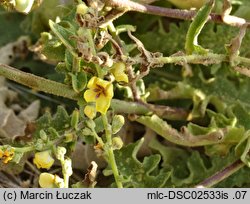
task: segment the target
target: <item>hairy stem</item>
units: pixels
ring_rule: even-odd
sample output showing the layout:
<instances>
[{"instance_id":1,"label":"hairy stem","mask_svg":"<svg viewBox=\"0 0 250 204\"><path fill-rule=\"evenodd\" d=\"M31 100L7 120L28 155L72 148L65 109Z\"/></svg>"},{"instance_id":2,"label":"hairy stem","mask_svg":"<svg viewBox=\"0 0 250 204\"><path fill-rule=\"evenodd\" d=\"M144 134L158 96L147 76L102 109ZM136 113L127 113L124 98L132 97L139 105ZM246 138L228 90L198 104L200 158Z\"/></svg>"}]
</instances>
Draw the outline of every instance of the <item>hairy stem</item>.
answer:
<instances>
[{"instance_id":1,"label":"hairy stem","mask_svg":"<svg viewBox=\"0 0 250 204\"><path fill-rule=\"evenodd\" d=\"M200 183L195 186L196 188L199 187L203 187L205 188L212 187L222 181L230 176L236 172L240 169L246 165L240 160L238 160L236 161L224 169L218 172L212 176L206 179Z\"/></svg>"},{"instance_id":2,"label":"hairy stem","mask_svg":"<svg viewBox=\"0 0 250 204\"><path fill-rule=\"evenodd\" d=\"M35 145L30 145L32 146L16 147L12 147L16 150L14 151L20 153L25 153L29 152L36 151L36 149ZM42 150L39 151L44 151L50 149L51 149L51 147L59 144L63 141L64 137L61 137L59 138L49 142L48 144L44 146Z\"/></svg>"},{"instance_id":3,"label":"hairy stem","mask_svg":"<svg viewBox=\"0 0 250 204\"><path fill-rule=\"evenodd\" d=\"M1 75L20 84L27 86L38 91L40 91L58 96L60 96L76 100L78 96L69 86L53 81L40 77L34 75L29 73L24 72L9 66L8 65L0 64L0 75Z\"/></svg>"},{"instance_id":4,"label":"hairy stem","mask_svg":"<svg viewBox=\"0 0 250 204\"><path fill-rule=\"evenodd\" d=\"M91 130L92 130L94 136L98 142L103 148L104 144L104 143L101 137L99 137L95 130L95 129L92 128Z\"/></svg>"},{"instance_id":5,"label":"hairy stem","mask_svg":"<svg viewBox=\"0 0 250 204\"><path fill-rule=\"evenodd\" d=\"M50 80L39 77L32 74L26 73L4 64L0 64L0 75L1 75L20 84L22 84L36 90L55 95L63 97L74 100L78 100L80 96L75 93L73 89L66 85ZM115 112L119 113L136 114L140 115L147 114L153 111L141 104L137 102L130 102L114 99L112 99L111 103L111 107ZM181 120L185 119L188 113L184 110L177 109L171 108L166 107L166 110L161 118L168 119Z\"/></svg>"},{"instance_id":6,"label":"hairy stem","mask_svg":"<svg viewBox=\"0 0 250 204\"><path fill-rule=\"evenodd\" d=\"M228 56L224 54L220 54L208 53L209 54L201 55L195 55L197 54L192 55L174 56L167 57L163 57L155 58L154 61L156 63L170 64L171 63L183 63L198 64L202 64L206 65L211 64L218 64L222 62L227 62L229 61L229 57ZM248 65L249 67L250 63L250 59L248 58L237 56L233 59L236 61L240 63L241 64Z\"/></svg>"},{"instance_id":7,"label":"hairy stem","mask_svg":"<svg viewBox=\"0 0 250 204\"><path fill-rule=\"evenodd\" d=\"M118 188L123 188L123 187L118 170L116 163L114 154L112 146L112 132L110 124L109 125L107 117L106 115L102 115L102 118L105 131L106 139L106 145L105 143L106 148L104 148L108 158L109 162L108 163L110 164L116 183Z\"/></svg>"},{"instance_id":8,"label":"hairy stem","mask_svg":"<svg viewBox=\"0 0 250 204\"><path fill-rule=\"evenodd\" d=\"M91 53L95 56L97 53L96 54L95 42L94 44L92 33L90 29L87 29L85 30L87 39L89 43ZM95 66L98 77L103 78L101 69L99 65L95 64Z\"/></svg>"},{"instance_id":9,"label":"hairy stem","mask_svg":"<svg viewBox=\"0 0 250 204\"><path fill-rule=\"evenodd\" d=\"M164 8L162 7L145 4L135 2L128 0L103 0L106 4L107 5L111 6L120 10L133 11L149 14L162 16L172 18L186 20L192 20L196 14L196 12L194 11L183 10L177 9ZM250 23L245 21L247 20L234 16L227 15L230 17L230 22L224 22L221 16L221 15L211 13L209 17L209 20L218 23L226 23L232 26L240 27L245 24L248 24L248 27L250 27Z\"/></svg>"}]
</instances>

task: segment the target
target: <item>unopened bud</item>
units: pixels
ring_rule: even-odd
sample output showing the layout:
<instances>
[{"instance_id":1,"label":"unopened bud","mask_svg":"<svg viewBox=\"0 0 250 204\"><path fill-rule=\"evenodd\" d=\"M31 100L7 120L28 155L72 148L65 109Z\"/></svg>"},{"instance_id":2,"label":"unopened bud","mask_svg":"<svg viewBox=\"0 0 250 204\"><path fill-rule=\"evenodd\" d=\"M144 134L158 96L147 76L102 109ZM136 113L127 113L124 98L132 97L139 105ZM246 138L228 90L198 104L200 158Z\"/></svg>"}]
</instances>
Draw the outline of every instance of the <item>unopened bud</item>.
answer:
<instances>
[{"instance_id":1,"label":"unopened bud","mask_svg":"<svg viewBox=\"0 0 250 204\"><path fill-rule=\"evenodd\" d=\"M18 11L26 14L30 12L32 8L34 1L35 0L15 0L15 9Z\"/></svg>"},{"instance_id":2,"label":"unopened bud","mask_svg":"<svg viewBox=\"0 0 250 204\"><path fill-rule=\"evenodd\" d=\"M123 142L121 138L119 137L116 137L112 138L112 146L113 150L118 150L122 148L123 146Z\"/></svg>"},{"instance_id":3,"label":"unopened bud","mask_svg":"<svg viewBox=\"0 0 250 204\"><path fill-rule=\"evenodd\" d=\"M65 147L58 146L57 148L56 155L57 159L61 161L64 161L64 155L65 155L67 151Z\"/></svg>"},{"instance_id":4,"label":"unopened bud","mask_svg":"<svg viewBox=\"0 0 250 204\"><path fill-rule=\"evenodd\" d=\"M120 131L120 130L124 124L125 122L125 120L123 116L121 115L115 115L112 122L112 130L113 134L115 134Z\"/></svg>"},{"instance_id":5,"label":"unopened bud","mask_svg":"<svg viewBox=\"0 0 250 204\"><path fill-rule=\"evenodd\" d=\"M87 127L91 128L89 129L93 129L97 126L96 125L94 121L90 119L91 120L86 120L86 123Z\"/></svg>"},{"instance_id":6,"label":"unopened bud","mask_svg":"<svg viewBox=\"0 0 250 204\"><path fill-rule=\"evenodd\" d=\"M74 139L75 138L73 134L71 133L66 133L65 136L64 142L67 143L72 142Z\"/></svg>"},{"instance_id":7,"label":"unopened bud","mask_svg":"<svg viewBox=\"0 0 250 204\"><path fill-rule=\"evenodd\" d=\"M72 114L71 121L71 127L73 127L76 131L78 129L79 117L79 111L78 110L74 110Z\"/></svg>"},{"instance_id":8,"label":"unopened bud","mask_svg":"<svg viewBox=\"0 0 250 204\"><path fill-rule=\"evenodd\" d=\"M92 130L88 128L84 128L82 131L82 134L86 136L92 135L93 134Z\"/></svg>"},{"instance_id":9,"label":"unopened bud","mask_svg":"<svg viewBox=\"0 0 250 204\"><path fill-rule=\"evenodd\" d=\"M88 12L89 8L87 7L85 3L82 3L77 5L76 13L79 14L84 15Z\"/></svg>"},{"instance_id":10,"label":"unopened bud","mask_svg":"<svg viewBox=\"0 0 250 204\"><path fill-rule=\"evenodd\" d=\"M64 161L63 168L63 174L68 175L66 176L71 176L73 173L72 166L72 162L70 158L66 158Z\"/></svg>"},{"instance_id":11,"label":"unopened bud","mask_svg":"<svg viewBox=\"0 0 250 204\"><path fill-rule=\"evenodd\" d=\"M39 151L41 151L44 147L44 141L41 139L37 139L36 143L35 144L35 149Z\"/></svg>"},{"instance_id":12,"label":"unopened bud","mask_svg":"<svg viewBox=\"0 0 250 204\"><path fill-rule=\"evenodd\" d=\"M47 141L48 137L45 131L44 130L40 130L39 134L41 139L44 141Z\"/></svg>"},{"instance_id":13,"label":"unopened bud","mask_svg":"<svg viewBox=\"0 0 250 204\"><path fill-rule=\"evenodd\" d=\"M59 188L64 188L64 180L58 176L56 174L54 180L55 185Z\"/></svg>"}]
</instances>

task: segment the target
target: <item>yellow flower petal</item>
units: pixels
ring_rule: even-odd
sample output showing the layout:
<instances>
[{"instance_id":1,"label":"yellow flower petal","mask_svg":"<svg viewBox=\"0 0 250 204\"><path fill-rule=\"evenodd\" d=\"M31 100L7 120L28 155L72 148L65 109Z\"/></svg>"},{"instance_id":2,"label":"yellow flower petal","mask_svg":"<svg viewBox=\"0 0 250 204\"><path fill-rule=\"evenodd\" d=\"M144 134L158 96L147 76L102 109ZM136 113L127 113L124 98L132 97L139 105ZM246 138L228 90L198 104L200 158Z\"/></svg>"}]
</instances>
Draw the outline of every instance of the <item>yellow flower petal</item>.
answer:
<instances>
[{"instance_id":1,"label":"yellow flower petal","mask_svg":"<svg viewBox=\"0 0 250 204\"><path fill-rule=\"evenodd\" d=\"M89 89L85 91L84 95L84 99L88 102L96 102L96 111L100 112L103 114L105 114L109 107L110 106L110 102L113 96L113 87L112 83L96 77L92 77L89 82L88 85L88 87ZM89 118L94 117L93 114L94 112L92 107L92 109L89 107L85 107L85 113Z\"/></svg>"},{"instance_id":2,"label":"yellow flower petal","mask_svg":"<svg viewBox=\"0 0 250 204\"><path fill-rule=\"evenodd\" d=\"M125 74L125 69L126 67L124 63L120 62L116 63L113 65L111 70L110 70L113 75L114 75L116 81L120 82L122 81L128 83L128 77L126 73Z\"/></svg>"},{"instance_id":3,"label":"yellow flower petal","mask_svg":"<svg viewBox=\"0 0 250 204\"><path fill-rule=\"evenodd\" d=\"M39 185L43 188L52 188L56 186L54 184L55 180L55 176L49 173L48 173L44 172L46 173L41 173L39 177Z\"/></svg>"},{"instance_id":4,"label":"yellow flower petal","mask_svg":"<svg viewBox=\"0 0 250 204\"><path fill-rule=\"evenodd\" d=\"M113 84L110 83L106 88L105 92L106 90L106 97L110 99L112 98L114 94L113 91Z\"/></svg>"},{"instance_id":5,"label":"yellow flower petal","mask_svg":"<svg viewBox=\"0 0 250 204\"><path fill-rule=\"evenodd\" d=\"M15 153L14 148L9 148L9 147L3 151L4 150L0 149L0 158L4 164L6 164L13 159Z\"/></svg>"},{"instance_id":6,"label":"yellow flower petal","mask_svg":"<svg viewBox=\"0 0 250 204\"><path fill-rule=\"evenodd\" d=\"M126 67L124 63L122 62L118 62L116 63L112 66L112 70L115 71L120 72L124 72Z\"/></svg>"},{"instance_id":7,"label":"yellow flower petal","mask_svg":"<svg viewBox=\"0 0 250 204\"><path fill-rule=\"evenodd\" d=\"M87 102L95 102L96 101L97 93L92 90L93 89L89 89L85 91L84 94L84 98L86 101Z\"/></svg>"},{"instance_id":8,"label":"yellow flower petal","mask_svg":"<svg viewBox=\"0 0 250 204\"><path fill-rule=\"evenodd\" d=\"M0 158L2 158L4 153L2 149L0 149Z\"/></svg>"},{"instance_id":9,"label":"yellow flower petal","mask_svg":"<svg viewBox=\"0 0 250 204\"><path fill-rule=\"evenodd\" d=\"M97 78L96 83L96 85L104 88L105 90L107 86L111 84L111 82L103 80L104 79Z\"/></svg>"},{"instance_id":10,"label":"yellow flower petal","mask_svg":"<svg viewBox=\"0 0 250 204\"><path fill-rule=\"evenodd\" d=\"M118 73L114 74L114 76L117 82L124 82L128 83L128 77L125 73L121 73L117 74Z\"/></svg>"},{"instance_id":11,"label":"yellow flower petal","mask_svg":"<svg viewBox=\"0 0 250 204\"><path fill-rule=\"evenodd\" d=\"M41 152L39 152L35 153L35 158L34 156L33 162L37 167L38 168L44 168L48 169L53 165L54 161L54 160L51 155L49 150Z\"/></svg>"},{"instance_id":12,"label":"yellow flower petal","mask_svg":"<svg viewBox=\"0 0 250 204\"><path fill-rule=\"evenodd\" d=\"M84 108L84 112L87 117L91 119L93 119L96 115L96 108L94 106L88 105Z\"/></svg>"},{"instance_id":13,"label":"yellow flower petal","mask_svg":"<svg viewBox=\"0 0 250 204\"><path fill-rule=\"evenodd\" d=\"M108 98L103 95L99 95L101 96L96 100L96 110L101 113L103 114L107 114L106 113L110 105L110 103L111 99Z\"/></svg>"},{"instance_id":14,"label":"yellow flower petal","mask_svg":"<svg viewBox=\"0 0 250 204\"><path fill-rule=\"evenodd\" d=\"M89 81L87 85L88 86L86 87L90 89L95 88L96 84L96 82L98 78L94 76L95 77L92 77Z\"/></svg>"}]
</instances>

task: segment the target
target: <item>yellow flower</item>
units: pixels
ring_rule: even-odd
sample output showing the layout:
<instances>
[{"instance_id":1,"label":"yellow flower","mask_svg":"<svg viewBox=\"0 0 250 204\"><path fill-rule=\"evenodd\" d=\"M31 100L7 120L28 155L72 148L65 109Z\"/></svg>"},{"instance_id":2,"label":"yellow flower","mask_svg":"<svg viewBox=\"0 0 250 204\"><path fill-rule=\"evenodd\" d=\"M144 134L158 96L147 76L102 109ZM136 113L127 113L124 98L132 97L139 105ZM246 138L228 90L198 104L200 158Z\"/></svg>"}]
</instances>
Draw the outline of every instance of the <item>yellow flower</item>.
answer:
<instances>
[{"instance_id":1,"label":"yellow flower","mask_svg":"<svg viewBox=\"0 0 250 204\"><path fill-rule=\"evenodd\" d=\"M44 172L46 173L41 173L39 177L39 185L43 188L51 188L55 187L55 176L49 173L48 173Z\"/></svg>"},{"instance_id":2,"label":"yellow flower","mask_svg":"<svg viewBox=\"0 0 250 204\"><path fill-rule=\"evenodd\" d=\"M64 186L64 180L61 178L59 176L44 172L45 173L41 173L39 177L39 185L43 188L63 188Z\"/></svg>"},{"instance_id":3,"label":"yellow flower","mask_svg":"<svg viewBox=\"0 0 250 204\"><path fill-rule=\"evenodd\" d=\"M35 153L35 156L33 160L34 164L38 167L36 168L44 168L48 169L53 165L54 161L54 159L53 159L49 150L41 152L39 152Z\"/></svg>"},{"instance_id":4,"label":"yellow flower","mask_svg":"<svg viewBox=\"0 0 250 204\"><path fill-rule=\"evenodd\" d=\"M117 82L124 82L128 83L128 77L126 73L125 74L125 69L126 67L124 63L123 62L119 62L117 63L116 63L112 66L110 71L114 76Z\"/></svg>"},{"instance_id":5,"label":"yellow flower","mask_svg":"<svg viewBox=\"0 0 250 204\"><path fill-rule=\"evenodd\" d=\"M13 159L14 155L14 149L12 148L7 148L7 149L3 151L4 150L0 149L0 159L4 162L2 163L6 164Z\"/></svg>"},{"instance_id":6,"label":"yellow flower","mask_svg":"<svg viewBox=\"0 0 250 204\"><path fill-rule=\"evenodd\" d=\"M88 118L93 119L96 115L96 108L95 107L91 105L87 105L86 107L85 105L84 112L84 113Z\"/></svg>"},{"instance_id":7,"label":"yellow flower","mask_svg":"<svg viewBox=\"0 0 250 204\"><path fill-rule=\"evenodd\" d=\"M87 86L88 90L86 90L84 94L84 98L86 101L87 102L95 102L96 106L96 111L101 112L99 113L105 114L107 111L110 105L112 97L113 97L113 86L111 82L98 78L94 76L94 77L91 78Z\"/></svg>"}]
</instances>

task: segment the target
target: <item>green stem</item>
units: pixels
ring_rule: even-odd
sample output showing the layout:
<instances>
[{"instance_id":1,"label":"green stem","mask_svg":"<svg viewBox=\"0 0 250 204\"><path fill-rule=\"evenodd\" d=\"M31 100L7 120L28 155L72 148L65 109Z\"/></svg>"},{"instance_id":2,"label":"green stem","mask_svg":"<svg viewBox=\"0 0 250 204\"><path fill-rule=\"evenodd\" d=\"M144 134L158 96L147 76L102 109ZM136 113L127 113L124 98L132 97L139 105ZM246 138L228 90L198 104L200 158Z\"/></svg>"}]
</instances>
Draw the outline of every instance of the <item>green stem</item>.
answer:
<instances>
[{"instance_id":1,"label":"green stem","mask_svg":"<svg viewBox=\"0 0 250 204\"><path fill-rule=\"evenodd\" d=\"M104 147L104 143L101 137L100 138L94 129L92 129L94 137L95 137L99 144L103 147Z\"/></svg>"},{"instance_id":2,"label":"green stem","mask_svg":"<svg viewBox=\"0 0 250 204\"><path fill-rule=\"evenodd\" d=\"M53 81L40 77L36 76L32 74L23 72L19 70L4 64L0 64L0 75L1 75L20 84L27 86L38 91L43 91L43 92L72 99L77 100L78 96L69 86Z\"/></svg>"},{"instance_id":3,"label":"green stem","mask_svg":"<svg viewBox=\"0 0 250 204\"><path fill-rule=\"evenodd\" d=\"M91 29L86 29L85 31L87 32L85 33L88 41L89 43L90 49L93 55L96 55L95 45L93 39L92 35L91 31L92 33Z\"/></svg>"},{"instance_id":4,"label":"green stem","mask_svg":"<svg viewBox=\"0 0 250 204\"><path fill-rule=\"evenodd\" d=\"M93 40L92 32L91 29L86 29L86 36L89 43L91 53L95 56L96 56L97 52L96 54L95 44ZM95 64L95 66L98 77L103 78L102 73L102 71L99 65Z\"/></svg>"},{"instance_id":5,"label":"green stem","mask_svg":"<svg viewBox=\"0 0 250 204\"><path fill-rule=\"evenodd\" d=\"M129 102L116 99L112 99L111 103L111 107L116 113L120 113L135 114L141 115L149 113L150 111L147 107L137 102Z\"/></svg>"},{"instance_id":6,"label":"green stem","mask_svg":"<svg viewBox=\"0 0 250 204\"><path fill-rule=\"evenodd\" d=\"M109 22L108 27L109 32L110 32L113 39L117 42L120 47L122 51L122 52L127 54L125 49L124 48L122 44L122 42L118 35L117 34L116 28L115 27L113 23L114 22Z\"/></svg>"},{"instance_id":7,"label":"green stem","mask_svg":"<svg viewBox=\"0 0 250 204\"><path fill-rule=\"evenodd\" d=\"M68 188L69 186L69 176L68 175L64 175L64 188Z\"/></svg>"},{"instance_id":8,"label":"green stem","mask_svg":"<svg viewBox=\"0 0 250 204\"><path fill-rule=\"evenodd\" d=\"M106 114L102 114L102 118L105 131L106 139L107 140L106 143L107 148L105 148L105 152L106 152L108 157L109 163L112 169L116 183L118 188L123 188L122 181L121 183L120 178L118 170L115 159L114 153L112 147L112 132L110 124L109 125L108 120Z\"/></svg>"},{"instance_id":9,"label":"green stem","mask_svg":"<svg viewBox=\"0 0 250 204\"><path fill-rule=\"evenodd\" d=\"M34 145L30 145L32 146L18 147L13 147L15 150L15 152L24 153L29 152L37 150L36 149ZM44 151L50 149L51 147L60 143L63 141L64 137L60 137L60 138L54 140L47 143L47 145L40 151Z\"/></svg>"},{"instance_id":10,"label":"green stem","mask_svg":"<svg viewBox=\"0 0 250 204\"><path fill-rule=\"evenodd\" d=\"M8 65L0 64L0 75L1 75L20 84L22 84L38 91L42 91L51 94L67 98L74 100L78 100L80 96L75 93L73 89L72 89L68 86L57 82L39 77L32 74L26 73L9 66ZM111 104L111 108L117 113L134 114L143 115L152 112L149 108L137 102L130 102L114 99L112 99ZM169 115L167 110L165 114L162 118L171 120L173 115L172 109ZM179 110L177 110L175 115L175 119L178 120L182 120L183 118L183 114L179 115Z\"/></svg>"},{"instance_id":11,"label":"green stem","mask_svg":"<svg viewBox=\"0 0 250 204\"><path fill-rule=\"evenodd\" d=\"M153 59L155 63L169 64L180 63L200 64L206 64L204 65L211 64L218 64L224 61L228 61L228 57L226 55L222 54L207 53L209 54L201 55L195 55L197 54L191 55L176 56L166 57L161 57ZM237 57L237 60L244 62L246 62L250 64L250 60L249 60L245 58L242 59L242 58Z\"/></svg>"},{"instance_id":12,"label":"green stem","mask_svg":"<svg viewBox=\"0 0 250 204\"><path fill-rule=\"evenodd\" d=\"M229 58L227 55L223 54L206 53L208 54L200 55L195 55L197 54L189 55L177 56L165 57L161 57L153 59L155 64L156 63L168 64L181 63L198 64L208 65L209 64L218 64L224 62L229 62ZM237 62L248 66L250 65L250 59L248 58L243 57L239 56L237 56L233 59Z\"/></svg>"},{"instance_id":13,"label":"green stem","mask_svg":"<svg viewBox=\"0 0 250 204\"><path fill-rule=\"evenodd\" d=\"M13 147L15 150L15 152L23 153L30 152L35 150L35 148L32 144L32 146L24 147Z\"/></svg>"}]
</instances>

